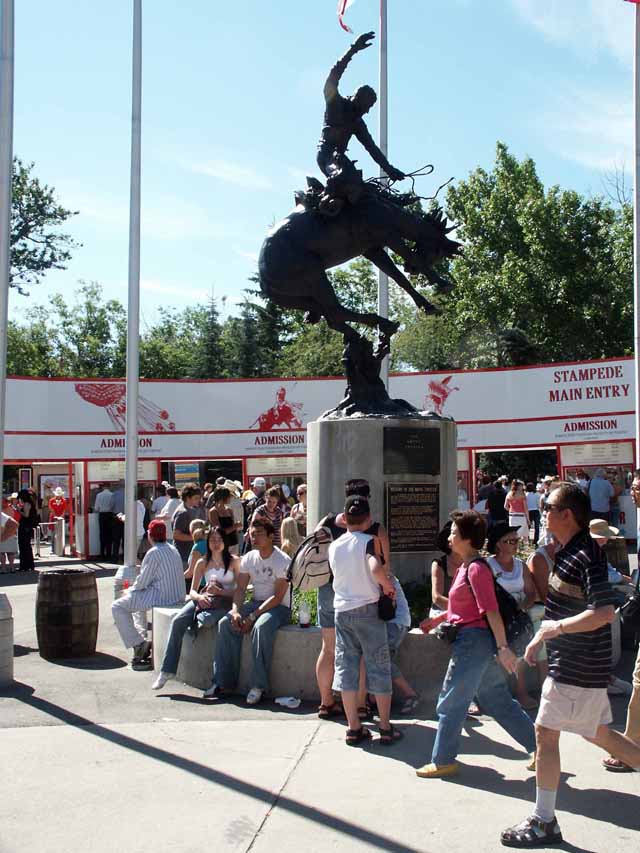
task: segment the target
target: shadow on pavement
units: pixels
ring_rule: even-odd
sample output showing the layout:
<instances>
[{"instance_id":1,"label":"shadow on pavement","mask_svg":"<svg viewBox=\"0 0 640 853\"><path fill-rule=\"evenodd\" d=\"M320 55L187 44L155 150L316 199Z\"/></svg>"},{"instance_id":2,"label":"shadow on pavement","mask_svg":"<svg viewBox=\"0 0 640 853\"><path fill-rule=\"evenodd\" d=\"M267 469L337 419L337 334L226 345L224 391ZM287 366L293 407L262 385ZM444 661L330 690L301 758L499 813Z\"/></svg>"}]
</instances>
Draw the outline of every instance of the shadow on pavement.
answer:
<instances>
[{"instance_id":1,"label":"shadow on pavement","mask_svg":"<svg viewBox=\"0 0 640 853\"><path fill-rule=\"evenodd\" d=\"M613 791L609 788L574 789L567 783L575 774L562 773L562 781L558 796L558 807L561 812L569 812L579 816L588 815L589 818L635 831L640 830L640 797L621 791ZM494 769L464 765L460 776L446 779L446 783L466 788L473 788L487 792L522 800L522 820L530 813L535 793L535 777L527 780L508 779ZM598 750L593 748L594 761L599 761ZM577 850L580 848L568 848L565 844L565 849Z\"/></svg>"},{"instance_id":2,"label":"shadow on pavement","mask_svg":"<svg viewBox=\"0 0 640 853\"><path fill-rule=\"evenodd\" d=\"M74 669L89 670L112 670L127 667L127 662L119 658L112 655L100 652L96 652L94 656L81 658L47 659L47 662L53 665Z\"/></svg>"},{"instance_id":3,"label":"shadow on pavement","mask_svg":"<svg viewBox=\"0 0 640 853\"><path fill-rule=\"evenodd\" d=\"M30 647L17 644L14 644L13 649L13 654L14 658L24 656L38 651L38 647Z\"/></svg>"},{"instance_id":4,"label":"shadow on pavement","mask_svg":"<svg viewBox=\"0 0 640 853\"><path fill-rule=\"evenodd\" d=\"M378 833L281 794L275 794L267 789L221 771L158 747L152 746L127 735L109 729L58 705L34 695L34 688L16 681L7 692L5 688L0 693L13 696L31 707L68 725L82 728L89 734L125 749L131 750L156 761L162 762L215 784L265 803L270 809L279 808L325 827L329 827L344 835L390 853L428 853L428 851L410 847ZM306 747L315 736L315 732Z\"/></svg>"}]
</instances>

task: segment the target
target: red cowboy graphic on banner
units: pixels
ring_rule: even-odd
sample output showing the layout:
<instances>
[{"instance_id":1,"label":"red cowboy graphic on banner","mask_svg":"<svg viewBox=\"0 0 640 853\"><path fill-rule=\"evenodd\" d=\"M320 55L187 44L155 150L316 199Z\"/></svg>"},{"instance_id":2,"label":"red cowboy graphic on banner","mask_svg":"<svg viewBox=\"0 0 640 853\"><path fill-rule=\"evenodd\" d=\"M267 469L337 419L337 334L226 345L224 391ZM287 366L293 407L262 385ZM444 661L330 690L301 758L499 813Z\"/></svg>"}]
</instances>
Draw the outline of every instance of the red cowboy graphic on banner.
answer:
<instances>
[{"instance_id":1,"label":"red cowboy graphic on banner","mask_svg":"<svg viewBox=\"0 0 640 853\"><path fill-rule=\"evenodd\" d=\"M428 387L429 392L426 398L426 409L433 408L436 414L442 415L444 407L448 398L452 392L460 390L457 386L452 386L449 384L454 376L450 375L441 380L429 380Z\"/></svg>"},{"instance_id":2,"label":"red cowboy graphic on banner","mask_svg":"<svg viewBox=\"0 0 640 853\"><path fill-rule=\"evenodd\" d=\"M286 395L287 391L284 387L280 387L276 393L276 399L275 404L271 408L259 415L249 428L251 429L257 424L258 431L268 431L279 428L296 429L302 428L303 424L301 419L303 406L303 403L286 401Z\"/></svg>"}]
</instances>

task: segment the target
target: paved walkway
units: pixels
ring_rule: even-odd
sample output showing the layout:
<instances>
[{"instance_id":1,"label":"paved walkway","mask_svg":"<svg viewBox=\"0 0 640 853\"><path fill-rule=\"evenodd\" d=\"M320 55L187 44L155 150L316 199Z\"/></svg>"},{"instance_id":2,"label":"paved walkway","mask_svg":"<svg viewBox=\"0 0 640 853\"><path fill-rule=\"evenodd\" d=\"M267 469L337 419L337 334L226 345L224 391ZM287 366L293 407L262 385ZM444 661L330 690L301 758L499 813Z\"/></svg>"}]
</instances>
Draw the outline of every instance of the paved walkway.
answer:
<instances>
[{"instance_id":1,"label":"paved walkway","mask_svg":"<svg viewBox=\"0 0 640 853\"><path fill-rule=\"evenodd\" d=\"M386 850L401 853L499 850L499 830L529 814L535 783L520 749L489 718L471 722L465 732L461 755L464 771L456 780L419 780L412 770L427 759L436 729L431 709L424 709L423 719L398 721L406 740L392 748L349 749L343 744L344 725L319 722L309 705L289 713L270 703L251 710L242 703L204 704L198 691L172 682L158 695L150 691L153 673L132 671L109 616L113 569L99 572L101 619L97 656L83 661L47 662L37 654L34 618L35 575L0 579L0 592L7 592L14 609L16 654L14 686L0 691L0 751L4 783L0 795L0 853L79 851L90 847L92 853L167 851L201 851L204 847L258 853ZM600 769L600 752L575 736L565 735L562 740L564 780L559 800L559 815L568 850L574 853L640 850L640 774L615 776ZM617 727L624 722L626 699L613 699Z\"/></svg>"}]
</instances>

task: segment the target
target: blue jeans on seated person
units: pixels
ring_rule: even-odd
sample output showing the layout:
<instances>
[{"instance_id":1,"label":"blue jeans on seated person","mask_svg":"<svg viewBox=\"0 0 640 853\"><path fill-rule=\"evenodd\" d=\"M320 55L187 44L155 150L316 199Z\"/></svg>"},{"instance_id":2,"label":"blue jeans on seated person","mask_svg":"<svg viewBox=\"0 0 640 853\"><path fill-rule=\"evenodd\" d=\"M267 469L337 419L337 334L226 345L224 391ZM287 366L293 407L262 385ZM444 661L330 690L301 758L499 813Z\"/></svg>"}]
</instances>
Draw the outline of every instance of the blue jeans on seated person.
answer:
<instances>
[{"instance_id":1,"label":"blue jeans on seated person","mask_svg":"<svg viewBox=\"0 0 640 853\"><path fill-rule=\"evenodd\" d=\"M365 667L368 687L373 694L392 694L391 665L386 623L378 617L378 603L373 603L335 614L336 630L336 645L333 689L338 691L357 692L359 688L360 672L360 660L364 656Z\"/></svg>"},{"instance_id":2,"label":"blue jeans on seated person","mask_svg":"<svg viewBox=\"0 0 640 853\"><path fill-rule=\"evenodd\" d=\"M451 658L439 697L437 707L439 722L431 760L439 766L454 762L458 753L460 736L469 704L475 695L484 712L489 714L530 754L536 747L534 724L518 702L511 696L501 666L495 659L496 645L492 632L487 628L462 628L452 646Z\"/></svg>"},{"instance_id":3,"label":"blue jeans on seated person","mask_svg":"<svg viewBox=\"0 0 640 853\"><path fill-rule=\"evenodd\" d=\"M391 676L392 680L401 676L402 674L395 660L398 651L409 629L408 627L389 621L386 625L391 665Z\"/></svg>"},{"instance_id":4,"label":"blue jeans on seated person","mask_svg":"<svg viewBox=\"0 0 640 853\"><path fill-rule=\"evenodd\" d=\"M262 614L255 623L251 632L252 659L253 663L250 686L266 691L269 686L269 673L276 633L280 627L290 622L291 609L281 604ZM228 614L218 623L218 632L213 669L213 682L223 689L233 689L237 684L240 670L242 643L244 635L234 629ZM250 601L240 607L241 616L245 616L257 609L262 602Z\"/></svg>"},{"instance_id":5,"label":"blue jeans on seated person","mask_svg":"<svg viewBox=\"0 0 640 853\"><path fill-rule=\"evenodd\" d=\"M197 604L193 601L188 601L183 608L174 615L171 624L170 632L160 669L163 673L176 674L180 656L183 638L186 632L193 623ZM196 618L200 626L210 625L215 626L228 611L224 609L219 608L200 611Z\"/></svg>"}]
</instances>

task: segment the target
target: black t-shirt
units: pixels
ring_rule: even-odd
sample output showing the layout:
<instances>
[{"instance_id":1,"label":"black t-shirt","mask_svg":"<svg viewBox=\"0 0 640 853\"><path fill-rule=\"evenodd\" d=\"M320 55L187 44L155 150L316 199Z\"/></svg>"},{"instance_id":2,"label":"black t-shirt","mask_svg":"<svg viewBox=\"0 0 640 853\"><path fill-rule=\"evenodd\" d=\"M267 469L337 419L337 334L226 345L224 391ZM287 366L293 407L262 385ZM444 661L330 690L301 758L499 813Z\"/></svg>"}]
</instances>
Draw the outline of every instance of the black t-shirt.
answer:
<instances>
[{"instance_id":1,"label":"black t-shirt","mask_svg":"<svg viewBox=\"0 0 640 853\"><path fill-rule=\"evenodd\" d=\"M506 496L502 489L494 487L487 498L487 507L489 514L493 520L508 520L508 513L504 506Z\"/></svg>"},{"instance_id":2,"label":"black t-shirt","mask_svg":"<svg viewBox=\"0 0 640 853\"><path fill-rule=\"evenodd\" d=\"M607 562L604 553L587 532L580 532L556 553L554 565L550 578L545 610L545 619L558 620L576 615L585 611L616 604L615 594L608 580ZM564 633L546 643L550 677L558 682L585 688L606 688L612 668L612 649L611 626L607 624L596 631L568 634Z\"/></svg>"}]
</instances>

